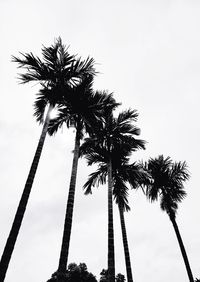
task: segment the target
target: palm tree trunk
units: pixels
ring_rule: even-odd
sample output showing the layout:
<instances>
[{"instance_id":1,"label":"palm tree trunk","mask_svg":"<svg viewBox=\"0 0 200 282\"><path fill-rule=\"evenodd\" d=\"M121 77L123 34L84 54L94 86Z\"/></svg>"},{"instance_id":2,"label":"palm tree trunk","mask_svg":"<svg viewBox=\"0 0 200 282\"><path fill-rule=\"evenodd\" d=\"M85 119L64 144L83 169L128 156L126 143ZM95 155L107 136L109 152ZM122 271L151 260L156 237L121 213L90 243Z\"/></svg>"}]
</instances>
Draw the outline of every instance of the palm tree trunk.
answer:
<instances>
[{"instance_id":1,"label":"palm tree trunk","mask_svg":"<svg viewBox=\"0 0 200 282\"><path fill-rule=\"evenodd\" d=\"M186 252L181 236L174 216L170 216L170 219L172 223L178 240L181 251L183 258L186 268L189 279L190 282L194 282L194 280L190 266L188 258Z\"/></svg>"},{"instance_id":2,"label":"palm tree trunk","mask_svg":"<svg viewBox=\"0 0 200 282\"><path fill-rule=\"evenodd\" d=\"M66 211L64 227L62 242L60 256L58 269L57 274L62 278L58 281L62 280L63 275L66 273L69 249L70 239L72 224L73 210L74 206L75 190L77 173L78 165L79 154L80 142L80 138L78 130L76 131L75 144L73 160L71 176L69 191L67 204Z\"/></svg>"},{"instance_id":3,"label":"palm tree trunk","mask_svg":"<svg viewBox=\"0 0 200 282\"><path fill-rule=\"evenodd\" d=\"M114 245L114 237L113 218L113 208L112 189L112 162L110 158L108 165L108 281L111 282L115 282L115 264Z\"/></svg>"},{"instance_id":4,"label":"palm tree trunk","mask_svg":"<svg viewBox=\"0 0 200 282\"><path fill-rule=\"evenodd\" d=\"M132 273L130 258L128 243L126 231L126 229L124 217L124 213L123 208L119 206L119 210L121 226L123 242L124 249L125 261L126 265L127 279L128 282L133 282Z\"/></svg>"},{"instance_id":5,"label":"palm tree trunk","mask_svg":"<svg viewBox=\"0 0 200 282\"><path fill-rule=\"evenodd\" d=\"M27 179L25 185L17 210L10 233L9 235L3 252L0 263L0 282L3 282L5 278L8 267L17 238L27 205L33 182L35 177L36 172L39 162L43 147L48 127L50 118L49 116L52 109L51 105L49 107L45 120L40 138L38 144L32 163Z\"/></svg>"}]
</instances>

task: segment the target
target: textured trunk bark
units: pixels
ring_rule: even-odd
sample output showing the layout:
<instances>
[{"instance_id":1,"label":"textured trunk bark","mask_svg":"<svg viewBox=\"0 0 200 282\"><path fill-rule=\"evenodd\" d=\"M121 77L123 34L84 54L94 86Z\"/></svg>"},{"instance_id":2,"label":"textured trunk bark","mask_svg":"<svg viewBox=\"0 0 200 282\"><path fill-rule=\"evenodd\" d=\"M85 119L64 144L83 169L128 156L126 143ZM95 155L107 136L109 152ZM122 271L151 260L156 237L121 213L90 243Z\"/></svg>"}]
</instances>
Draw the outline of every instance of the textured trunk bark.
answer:
<instances>
[{"instance_id":1,"label":"textured trunk bark","mask_svg":"<svg viewBox=\"0 0 200 282\"><path fill-rule=\"evenodd\" d=\"M174 217L170 216L170 219L172 223L178 240L181 251L183 258L186 268L189 279L190 282L194 282L194 280L190 266L188 258L186 252L181 236L179 231L178 226Z\"/></svg>"},{"instance_id":2,"label":"textured trunk bark","mask_svg":"<svg viewBox=\"0 0 200 282\"><path fill-rule=\"evenodd\" d=\"M115 282L115 264L114 245L114 237L113 218L113 207L112 188L112 161L110 160L108 164L108 281L111 282Z\"/></svg>"},{"instance_id":3,"label":"textured trunk bark","mask_svg":"<svg viewBox=\"0 0 200 282\"><path fill-rule=\"evenodd\" d=\"M126 229L124 217L124 213L123 208L120 207L120 204L119 206L119 210L121 226L123 242L124 249L125 261L126 265L127 279L128 282L133 282L132 273L130 258L128 243L126 231Z\"/></svg>"},{"instance_id":4,"label":"textured trunk bark","mask_svg":"<svg viewBox=\"0 0 200 282\"><path fill-rule=\"evenodd\" d=\"M35 176L38 165L42 151L49 123L50 118L49 117L52 108L50 105L45 119L45 120L42 131L34 157L25 185L15 216L12 227L5 246L1 259L0 264L0 282L4 281L5 277L8 267L17 238L20 228L24 215L28 201L32 186Z\"/></svg>"},{"instance_id":5,"label":"textured trunk bark","mask_svg":"<svg viewBox=\"0 0 200 282\"><path fill-rule=\"evenodd\" d=\"M69 249L70 239L72 224L73 211L75 194L76 179L78 166L79 152L80 144L80 140L78 130L76 133L75 144L73 160L71 176L69 191L67 204L66 211L64 227L62 242L60 256L58 270L58 276L62 277L63 276L66 272L68 257ZM62 278L61 279L58 281L62 281Z\"/></svg>"}]
</instances>

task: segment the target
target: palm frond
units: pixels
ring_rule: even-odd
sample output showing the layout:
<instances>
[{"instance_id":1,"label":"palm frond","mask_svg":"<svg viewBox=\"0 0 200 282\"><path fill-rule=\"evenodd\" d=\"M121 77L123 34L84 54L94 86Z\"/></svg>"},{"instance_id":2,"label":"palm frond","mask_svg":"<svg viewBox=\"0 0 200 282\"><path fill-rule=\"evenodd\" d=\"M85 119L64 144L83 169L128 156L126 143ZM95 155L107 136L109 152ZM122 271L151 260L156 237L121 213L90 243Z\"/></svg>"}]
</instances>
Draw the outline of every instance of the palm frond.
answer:
<instances>
[{"instance_id":1,"label":"palm frond","mask_svg":"<svg viewBox=\"0 0 200 282\"><path fill-rule=\"evenodd\" d=\"M120 206L123 210L124 211L129 211L130 209L129 205L128 204L128 188L125 183L125 182L121 176L122 175L115 175L114 180L114 185L113 192L114 198L116 202L116 204Z\"/></svg>"},{"instance_id":2,"label":"palm frond","mask_svg":"<svg viewBox=\"0 0 200 282\"><path fill-rule=\"evenodd\" d=\"M59 102L59 99L61 99L59 89L55 88L50 88L43 86L39 91L39 93L35 95L37 95L37 97L34 103L34 116L37 118L35 119L41 123L43 122L43 118L44 112L46 108L47 104L49 104L54 107L57 105L55 104Z\"/></svg>"},{"instance_id":3,"label":"palm frond","mask_svg":"<svg viewBox=\"0 0 200 282\"><path fill-rule=\"evenodd\" d=\"M42 88L41 90L40 88L38 95L37 93L37 97L34 103L34 115L36 118L36 119L39 123L43 123L44 114L46 107L48 103L48 100L46 94L47 96L48 89L46 88Z\"/></svg>"},{"instance_id":4,"label":"palm frond","mask_svg":"<svg viewBox=\"0 0 200 282\"><path fill-rule=\"evenodd\" d=\"M20 52L22 58L17 57L15 56L11 56L12 60L12 62L14 62L18 63L18 68L22 68L24 67L28 69L30 68L36 70L36 71L41 68L42 64L43 64L39 57L35 56L34 56L32 52L28 53L24 53Z\"/></svg>"},{"instance_id":5,"label":"palm frond","mask_svg":"<svg viewBox=\"0 0 200 282\"><path fill-rule=\"evenodd\" d=\"M113 110L120 105L122 104L117 102L116 101L113 96L113 93L109 93L109 92L105 90L99 91L100 90L96 91L95 90L94 97L94 102L96 98L96 104L102 109L110 110L109 109Z\"/></svg>"},{"instance_id":6,"label":"palm frond","mask_svg":"<svg viewBox=\"0 0 200 282\"><path fill-rule=\"evenodd\" d=\"M43 46L42 53L44 60L45 63L50 69L55 70L59 63L58 58L58 50L62 43L61 40L58 39L55 43L55 44L49 47L47 47Z\"/></svg>"},{"instance_id":7,"label":"palm frond","mask_svg":"<svg viewBox=\"0 0 200 282\"><path fill-rule=\"evenodd\" d=\"M42 53L44 60L45 63L51 70L56 71L61 73L61 71L68 69L75 60L75 56L69 54L68 49L62 42L61 38L59 37L58 37L52 46L48 47L43 46Z\"/></svg>"},{"instance_id":8,"label":"palm frond","mask_svg":"<svg viewBox=\"0 0 200 282\"><path fill-rule=\"evenodd\" d=\"M88 126L87 131L91 136L94 133L99 133L99 130L102 130L103 122L103 113L106 109L106 111L111 111L119 105L115 100L112 93L109 93L105 91L98 92L100 91L94 91L96 92L91 92L91 94L88 98L88 107L85 108L83 113L83 117L85 121L85 124Z\"/></svg>"},{"instance_id":9,"label":"palm frond","mask_svg":"<svg viewBox=\"0 0 200 282\"><path fill-rule=\"evenodd\" d=\"M92 57L91 59L89 56L85 59L87 60L82 60L82 58L80 57L77 59L76 60L73 65L72 71L81 78L82 76L86 74L93 75L93 76L97 74L97 73L94 67L95 63L95 61Z\"/></svg>"},{"instance_id":10,"label":"palm frond","mask_svg":"<svg viewBox=\"0 0 200 282\"><path fill-rule=\"evenodd\" d=\"M128 180L130 184L132 189L137 189L140 187L144 187L145 184L149 183L150 177L149 173L143 169L143 168L140 163L139 163L134 162L129 165L128 165L126 169L127 171L127 182Z\"/></svg>"},{"instance_id":11,"label":"palm frond","mask_svg":"<svg viewBox=\"0 0 200 282\"><path fill-rule=\"evenodd\" d=\"M119 113L119 114L117 118L117 124L121 124L126 123L132 121L130 122L134 121L138 121L137 120L138 115L137 110L127 109L129 110L124 110L123 112Z\"/></svg>"},{"instance_id":12,"label":"palm frond","mask_svg":"<svg viewBox=\"0 0 200 282\"><path fill-rule=\"evenodd\" d=\"M96 137L94 138L85 138L83 143L80 147L80 156L84 156L85 155L86 157L93 154L98 155L98 157L104 161L108 160L107 159L107 151L106 147L99 143L99 141Z\"/></svg>"},{"instance_id":13,"label":"palm frond","mask_svg":"<svg viewBox=\"0 0 200 282\"><path fill-rule=\"evenodd\" d=\"M18 63L18 67L21 68L25 68L27 71L27 73L21 74L19 74L19 78L22 84L23 83L27 83L31 81L42 81L40 82L46 81L50 81L51 77L49 70L45 64L41 61L39 57L35 56L31 53L20 53L22 57L23 58L12 56L12 62L14 62Z\"/></svg>"},{"instance_id":14,"label":"palm frond","mask_svg":"<svg viewBox=\"0 0 200 282\"><path fill-rule=\"evenodd\" d=\"M106 162L107 160L105 156L103 155L105 154L101 154L98 152L92 151L94 152L90 151L92 152L86 154L85 157L85 158L87 161L88 166L92 166L91 165L100 163L101 164ZM103 153L103 150L102 151Z\"/></svg>"},{"instance_id":15,"label":"palm frond","mask_svg":"<svg viewBox=\"0 0 200 282\"><path fill-rule=\"evenodd\" d=\"M146 141L139 139L137 139L131 135L119 135L121 136L117 136L117 138L113 138L113 145L118 144L118 146L127 146L131 151L135 151L139 149L145 149L145 147Z\"/></svg>"},{"instance_id":16,"label":"palm frond","mask_svg":"<svg viewBox=\"0 0 200 282\"><path fill-rule=\"evenodd\" d=\"M107 167L102 165L101 167L100 167L94 172L90 174L86 183L84 184L83 189L85 190L85 194L87 195L92 193L92 186L93 188L96 184L97 188L101 183L102 185L106 183Z\"/></svg>"},{"instance_id":17,"label":"palm frond","mask_svg":"<svg viewBox=\"0 0 200 282\"><path fill-rule=\"evenodd\" d=\"M60 106L57 110L58 110L57 117L51 120L50 121L49 125L48 130L49 135L51 136L57 132L59 128L60 128L65 124L67 128L76 126L75 125L75 122L73 114L72 116L70 110L68 107L64 107Z\"/></svg>"},{"instance_id":18,"label":"palm frond","mask_svg":"<svg viewBox=\"0 0 200 282\"><path fill-rule=\"evenodd\" d=\"M86 60L81 60L83 59L79 57L74 61L73 62L70 68L70 70L69 74L71 78L70 80L70 84L71 86L75 86L79 84L80 82L80 81L84 75L90 75L94 76L97 73L94 66L95 62L93 58L88 57Z\"/></svg>"},{"instance_id":19,"label":"palm frond","mask_svg":"<svg viewBox=\"0 0 200 282\"><path fill-rule=\"evenodd\" d=\"M177 182L180 186L184 180L185 181L189 179L190 175L188 171L186 162L185 161L183 162L177 162L173 163L171 169L170 173L171 179L175 182Z\"/></svg>"}]
</instances>

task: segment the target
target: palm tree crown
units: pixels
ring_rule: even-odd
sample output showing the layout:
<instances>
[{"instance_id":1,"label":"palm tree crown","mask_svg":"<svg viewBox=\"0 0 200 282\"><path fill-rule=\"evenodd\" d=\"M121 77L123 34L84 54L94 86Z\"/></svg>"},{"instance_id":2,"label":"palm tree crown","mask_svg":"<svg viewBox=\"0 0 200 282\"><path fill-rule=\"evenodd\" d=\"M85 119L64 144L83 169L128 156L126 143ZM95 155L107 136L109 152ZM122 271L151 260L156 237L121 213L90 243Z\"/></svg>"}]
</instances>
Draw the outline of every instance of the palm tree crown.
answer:
<instances>
[{"instance_id":1,"label":"palm tree crown","mask_svg":"<svg viewBox=\"0 0 200 282\"><path fill-rule=\"evenodd\" d=\"M12 61L18 63L19 68L25 69L26 73L19 74L19 78L21 81L21 83L26 83L35 81L40 83L41 87L38 94L37 93L37 98L34 104L35 111L34 114L38 122L43 122L43 117L45 109L48 104L54 106L62 102L64 98L67 99L67 94L74 85L78 85L82 78L86 75L95 75L96 73L94 66L94 59L89 57L85 60L78 58L74 55L70 55L67 48L62 42L60 36L51 47L43 47L42 52L43 59L33 55L33 53L21 53L22 58L12 56Z\"/></svg>"},{"instance_id":2,"label":"palm tree crown","mask_svg":"<svg viewBox=\"0 0 200 282\"><path fill-rule=\"evenodd\" d=\"M26 83L31 81L35 81L40 82L41 86L52 87L56 87L59 85L74 85L84 75L89 73L94 75L96 72L94 68L94 59L88 57L84 62L80 57L78 58L74 55L70 55L67 48L62 42L61 38L59 37L52 46L48 47L44 46L42 50L43 60L38 57L33 55L33 53L21 53L22 58L12 56L12 61L19 63L19 68L23 68L28 71L24 74L20 74L20 79L22 83Z\"/></svg>"},{"instance_id":3,"label":"palm tree crown","mask_svg":"<svg viewBox=\"0 0 200 282\"><path fill-rule=\"evenodd\" d=\"M134 135L137 136L140 134L140 130L136 126L131 123L137 120L138 113L134 110L127 110L120 113L117 118L114 117L112 111L107 110L107 111L103 113L102 122L98 128L98 131L96 132L88 138L85 138L80 150L81 154L85 156L89 165L96 164L94 163L105 164L111 158L113 163L115 163L116 155L117 157L119 151L122 157L124 155L126 156L130 155L134 151L141 148L144 149L145 142L139 139L135 139Z\"/></svg>"},{"instance_id":4,"label":"palm tree crown","mask_svg":"<svg viewBox=\"0 0 200 282\"><path fill-rule=\"evenodd\" d=\"M185 198L186 194L183 183L189 179L189 171L188 173L186 162L173 162L170 157L165 158L161 155L154 159L151 158L148 163L145 163L145 167L151 175L151 181L147 183L147 197L152 201L157 200L160 196L160 205L162 210L167 212L171 216L175 217L178 207L178 203L182 201Z\"/></svg>"}]
</instances>

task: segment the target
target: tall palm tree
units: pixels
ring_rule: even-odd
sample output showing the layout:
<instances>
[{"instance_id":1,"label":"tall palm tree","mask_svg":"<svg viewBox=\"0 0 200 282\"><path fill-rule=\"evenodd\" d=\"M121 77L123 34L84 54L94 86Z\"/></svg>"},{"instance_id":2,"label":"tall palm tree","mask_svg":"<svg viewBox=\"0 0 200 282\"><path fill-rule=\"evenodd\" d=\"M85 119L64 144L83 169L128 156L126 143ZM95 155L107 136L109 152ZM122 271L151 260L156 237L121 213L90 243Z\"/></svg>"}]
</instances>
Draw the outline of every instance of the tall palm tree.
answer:
<instances>
[{"instance_id":1,"label":"tall palm tree","mask_svg":"<svg viewBox=\"0 0 200 282\"><path fill-rule=\"evenodd\" d=\"M114 245L113 211L112 201L113 203L113 189L114 185L113 178L113 171L115 171L115 166L118 161L126 160L126 156L130 154L130 152L140 148L144 148L144 141L135 139L133 135L139 135L139 129L132 124L132 121L136 121L138 113L134 110L127 110L119 114L117 118L114 117L112 112L104 114L104 121L96 134L90 138L86 138L81 147L81 155L85 156L89 166L97 162L99 166L99 169L91 175L88 181L85 185L86 193L90 193L92 187L97 183L105 183L107 174L108 188L108 276L109 282L115 282L115 268Z\"/></svg>"},{"instance_id":2,"label":"tall palm tree","mask_svg":"<svg viewBox=\"0 0 200 282\"><path fill-rule=\"evenodd\" d=\"M184 188L183 182L189 179L189 174L187 168L186 162L173 162L170 157L165 158L161 155L154 159L150 158L148 162L144 164L145 169L148 171L151 177L150 181L147 181L146 185L147 187L146 194L150 201L154 201L160 198L160 205L161 209L167 213L171 221L175 231L180 248L186 268L189 279L190 282L194 282L194 280L186 252L179 230L176 220L176 215L178 207L178 203L182 201L186 195Z\"/></svg>"},{"instance_id":3,"label":"tall palm tree","mask_svg":"<svg viewBox=\"0 0 200 282\"><path fill-rule=\"evenodd\" d=\"M129 211L130 209L129 205L128 204L128 189L127 184L130 184L131 188L136 189L138 188L143 181L145 181L147 176L145 171L142 169L141 165L135 162L131 164L129 164L125 161L126 162L116 163L117 165L114 171L113 179L114 183L113 195L118 206L120 218L121 227L124 250L125 260L126 265L127 281L129 282L133 282L131 263L128 244L126 228L124 214L125 211Z\"/></svg>"},{"instance_id":4,"label":"tall palm tree","mask_svg":"<svg viewBox=\"0 0 200 282\"><path fill-rule=\"evenodd\" d=\"M24 215L28 201L34 179L40 158L46 135L50 119L50 113L54 106L63 99L63 89L69 88L73 85L78 83L82 76L88 73L94 74L94 60L89 58L84 61L69 54L66 48L62 43L61 39L59 37L51 47L43 47L42 52L43 60L31 53L21 53L22 58L14 57L13 55L13 62L18 63L19 67L25 69L26 73L20 74L21 83L27 83L32 81L36 81L40 83L41 87L34 105L35 109L34 115L36 116L37 121L43 122L43 118L45 109L48 108L41 134L31 166L25 185L17 210L0 262L0 281L4 281L5 277L11 257L17 238Z\"/></svg>"},{"instance_id":5,"label":"tall palm tree","mask_svg":"<svg viewBox=\"0 0 200 282\"><path fill-rule=\"evenodd\" d=\"M131 264L127 236L125 221L124 216L124 212L130 210L128 203L128 188L127 184L130 184L131 187L135 189L146 179L146 172L142 169L140 165L135 162L131 164L128 163L129 159L128 156L124 156L122 151L122 155L118 147L117 154L114 156L112 170L113 192L114 197L116 202L118 206L120 218L122 235L126 267L127 279L128 282L132 282L133 280ZM92 193L92 188L93 186L106 183L107 169L106 164L101 164L95 172L90 174L88 180L84 185L85 193L86 194Z\"/></svg>"},{"instance_id":6,"label":"tall palm tree","mask_svg":"<svg viewBox=\"0 0 200 282\"><path fill-rule=\"evenodd\" d=\"M79 85L72 88L70 98L70 104L64 102L59 110L58 117L52 120L49 127L49 134L51 135L55 133L64 124L68 127L74 127L76 130L75 143L71 176L65 219L63 235L58 269L57 276L61 282L65 275L68 257L72 223L76 182L78 165L80 142L85 132L86 133L92 133L94 129L98 126L101 118L101 113L103 109L109 110L118 105L113 98L112 94L109 94L105 91L98 91L94 92L92 89L93 77L91 76L85 76Z\"/></svg>"}]
</instances>

